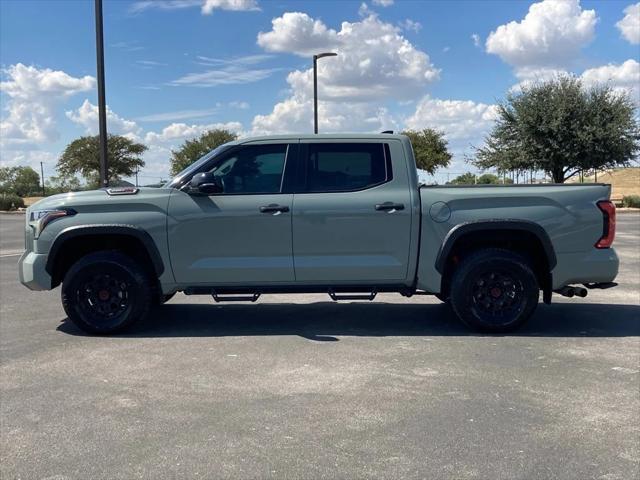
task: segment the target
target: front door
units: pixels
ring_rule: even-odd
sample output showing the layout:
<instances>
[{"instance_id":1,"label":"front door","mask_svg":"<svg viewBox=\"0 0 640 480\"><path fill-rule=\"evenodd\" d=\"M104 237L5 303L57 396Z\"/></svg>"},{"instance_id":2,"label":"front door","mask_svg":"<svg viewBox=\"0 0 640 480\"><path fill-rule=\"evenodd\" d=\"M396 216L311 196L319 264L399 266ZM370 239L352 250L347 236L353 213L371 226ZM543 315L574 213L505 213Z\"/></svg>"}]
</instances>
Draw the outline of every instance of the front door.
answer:
<instances>
[{"instance_id":1,"label":"front door","mask_svg":"<svg viewBox=\"0 0 640 480\"><path fill-rule=\"evenodd\" d=\"M292 283L294 279L291 224L292 200L293 195L282 193L282 180L287 158L288 144L244 144L222 154L210 169L220 178L224 187L224 193L208 196L196 196L177 189L172 193L169 204L168 237L172 267L177 282L184 285L246 285L276 282Z\"/></svg>"},{"instance_id":2,"label":"front door","mask_svg":"<svg viewBox=\"0 0 640 480\"><path fill-rule=\"evenodd\" d=\"M405 281L408 276L408 269L412 215L411 197L404 156L399 142L334 141L301 142L301 167L303 174L303 184L294 199L293 239L295 273L297 282L325 284L330 283L397 283Z\"/></svg>"}]
</instances>

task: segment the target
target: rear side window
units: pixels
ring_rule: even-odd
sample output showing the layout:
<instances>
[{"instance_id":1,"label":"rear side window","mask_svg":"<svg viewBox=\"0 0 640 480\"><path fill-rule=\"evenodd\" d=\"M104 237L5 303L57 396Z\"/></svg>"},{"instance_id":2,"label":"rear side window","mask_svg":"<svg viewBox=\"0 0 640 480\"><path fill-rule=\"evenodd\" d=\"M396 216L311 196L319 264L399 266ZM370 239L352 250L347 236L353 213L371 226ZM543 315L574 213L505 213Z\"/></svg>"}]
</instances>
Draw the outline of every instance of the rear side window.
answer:
<instances>
[{"instance_id":1,"label":"rear side window","mask_svg":"<svg viewBox=\"0 0 640 480\"><path fill-rule=\"evenodd\" d=\"M350 191L361 190L385 183L391 179L391 167L388 155L388 148L385 144L367 143L356 143L316 144L308 144L308 154L306 160L306 191L310 193Z\"/></svg>"}]
</instances>

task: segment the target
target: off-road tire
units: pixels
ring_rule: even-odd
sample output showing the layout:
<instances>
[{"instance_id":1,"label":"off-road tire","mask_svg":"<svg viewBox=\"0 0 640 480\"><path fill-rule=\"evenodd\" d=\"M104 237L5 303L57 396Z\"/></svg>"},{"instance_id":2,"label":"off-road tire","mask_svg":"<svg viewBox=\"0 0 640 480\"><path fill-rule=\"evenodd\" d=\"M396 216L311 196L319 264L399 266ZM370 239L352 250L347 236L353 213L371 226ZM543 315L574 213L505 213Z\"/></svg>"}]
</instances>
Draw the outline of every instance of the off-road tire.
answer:
<instances>
[{"instance_id":1,"label":"off-road tire","mask_svg":"<svg viewBox=\"0 0 640 480\"><path fill-rule=\"evenodd\" d=\"M121 332L148 314L153 302L153 294L152 283L146 270L130 257L118 251L101 251L86 255L73 264L64 277L61 293L63 307L69 319L83 331L92 334L111 334Z\"/></svg>"},{"instance_id":2,"label":"off-road tire","mask_svg":"<svg viewBox=\"0 0 640 480\"><path fill-rule=\"evenodd\" d=\"M512 251L501 249L483 249L469 255L460 262L453 274L450 291L450 303L454 311L461 321L473 330L490 333L502 333L515 331L525 323L534 312L537 306L539 297L539 286L535 275L528 261L522 256Z\"/></svg>"}]
</instances>

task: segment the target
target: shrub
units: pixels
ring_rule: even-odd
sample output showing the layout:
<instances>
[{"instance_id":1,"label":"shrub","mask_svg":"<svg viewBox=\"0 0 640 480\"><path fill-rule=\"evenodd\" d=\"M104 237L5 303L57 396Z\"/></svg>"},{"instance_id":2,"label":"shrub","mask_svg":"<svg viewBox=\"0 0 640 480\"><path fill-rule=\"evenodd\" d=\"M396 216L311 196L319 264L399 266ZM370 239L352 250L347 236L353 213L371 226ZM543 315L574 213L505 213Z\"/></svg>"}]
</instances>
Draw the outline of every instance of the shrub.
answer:
<instances>
[{"instance_id":1,"label":"shrub","mask_svg":"<svg viewBox=\"0 0 640 480\"><path fill-rule=\"evenodd\" d=\"M15 194L10 193L6 194L2 193L4 194L0 194L0 209L5 211L10 210L15 210L25 206L24 201L22 198Z\"/></svg>"},{"instance_id":2,"label":"shrub","mask_svg":"<svg viewBox=\"0 0 640 480\"><path fill-rule=\"evenodd\" d=\"M624 196L622 200L622 206L625 207L640 208L640 195L627 195L629 196Z\"/></svg>"}]
</instances>

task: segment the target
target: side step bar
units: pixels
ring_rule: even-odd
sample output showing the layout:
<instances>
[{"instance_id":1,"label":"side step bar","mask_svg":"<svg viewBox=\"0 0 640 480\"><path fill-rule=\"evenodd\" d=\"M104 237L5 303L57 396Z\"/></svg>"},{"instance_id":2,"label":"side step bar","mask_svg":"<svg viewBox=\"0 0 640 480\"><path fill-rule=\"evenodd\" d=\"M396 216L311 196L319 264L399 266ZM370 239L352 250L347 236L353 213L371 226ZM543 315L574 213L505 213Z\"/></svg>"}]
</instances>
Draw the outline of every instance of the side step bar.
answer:
<instances>
[{"instance_id":1,"label":"side step bar","mask_svg":"<svg viewBox=\"0 0 640 480\"><path fill-rule=\"evenodd\" d=\"M373 301L377 295L377 291L374 290L367 294L341 294L337 293L333 290L329 290L328 293L329 297L334 301L347 300L360 300Z\"/></svg>"},{"instance_id":2,"label":"side step bar","mask_svg":"<svg viewBox=\"0 0 640 480\"><path fill-rule=\"evenodd\" d=\"M214 292L213 291L212 296L216 303L225 302L256 302L259 298L261 294L259 293L254 293L250 295L220 295Z\"/></svg>"}]
</instances>

